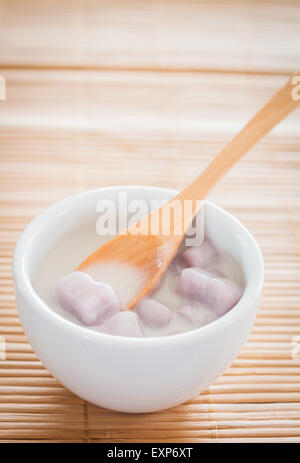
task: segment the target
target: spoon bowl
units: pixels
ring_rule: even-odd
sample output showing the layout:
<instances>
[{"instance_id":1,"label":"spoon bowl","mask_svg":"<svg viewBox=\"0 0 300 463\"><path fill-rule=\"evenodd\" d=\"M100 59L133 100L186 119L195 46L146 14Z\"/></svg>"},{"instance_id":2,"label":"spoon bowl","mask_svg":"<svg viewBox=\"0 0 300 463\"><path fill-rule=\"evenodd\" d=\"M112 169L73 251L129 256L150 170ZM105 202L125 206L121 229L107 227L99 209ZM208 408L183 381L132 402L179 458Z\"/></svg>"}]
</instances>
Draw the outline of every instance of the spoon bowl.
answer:
<instances>
[{"instance_id":1,"label":"spoon bowl","mask_svg":"<svg viewBox=\"0 0 300 463\"><path fill-rule=\"evenodd\" d=\"M85 400L102 407L125 412L151 412L177 405L194 397L208 386L228 367L240 350L249 333L258 307L264 276L262 255L256 242L248 230L236 219L222 209L208 202L204 202L205 233L218 247L230 253L239 262L245 277L245 291L240 301L231 311L209 324L195 330L169 336L134 338L116 336L94 331L68 320L43 301L34 288L34 283L42 261L59 242L69 239L70 233L81 233L83 223L96 233L95 226L97 218L96 205L101 198L112 201L118 206L119 193L124 192L128 195L128 200L142 199L150 206L150 200L169 200L178 193L173 190L147 187L121 186L84 192L59 202L43 212L30 223L20 237L14 254L13 269L17 306L25 332L38 357L59 382ZM77 257L80 263L80 252L74 248Z\"/></svg>"}]
</instances>

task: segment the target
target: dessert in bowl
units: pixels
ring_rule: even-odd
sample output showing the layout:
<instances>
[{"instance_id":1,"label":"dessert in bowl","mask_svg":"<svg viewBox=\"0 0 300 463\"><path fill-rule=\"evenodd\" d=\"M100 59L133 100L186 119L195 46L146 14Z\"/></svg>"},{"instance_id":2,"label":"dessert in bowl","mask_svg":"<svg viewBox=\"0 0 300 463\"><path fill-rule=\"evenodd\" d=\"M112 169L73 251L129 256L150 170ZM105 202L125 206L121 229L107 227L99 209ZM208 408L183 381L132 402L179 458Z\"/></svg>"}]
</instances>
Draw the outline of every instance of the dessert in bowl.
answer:
<instances>
[{"instance_id":1,"label":"dessert in bowl","mask_svg":"<svg viewBox=\"0 0 300 463\"><path fill-rule=\"evenodd\" d=\"M72 239L64 240L51 251L41 265L34 286L36 290L45 302L58 312L75 322L94 330L116 335L140 337L145 336L159 336L176 334L200 327L223 315L235 306L243 294L244 284L243 272L238 262L226 252L217 249L212 242L207 239L194 246L186 246L184 239L180 250L156 288L150 292L138 302L132 310L127 310L127 305L133 291L143 283L143 272L136 267L116 261L99 262L85 267L84 271L73 271L76 255L86 248L86 242L91 246L93 242L98 240L94 230L89 233L77 233ZM156 264L160 265L161 255Z\"/></svg>"},{"instance_id":2,"label":"dessert in bowl","mask_svg":"<svg viewBox=\"0 0 300 463\"><path fill-rule=\"evenodd\" d=\"M216 249L221 258L214 268L195 267L195 256L188 255L183 258L186 262L176 275L178 267L165 277L176 283L174 301L168 291L168 282L162 284L150 298L143 301L144 306L134 309L140 330L140 335L131 335L111 326L111 319L117 315L127 316L123 310L93 324L80 319L79 315L65 308L56 290L56 282L75 269L80 262L101 243L102 238L97 235L95 225L97 218L96 204L101 199L108 199L117 202L121 191L127 193L129 199L160 200L172 198L177 192L160 188L122 186L89 191L69 198L54 205L42 213L30 223L20 238L14 256L14 277L18 308L25 331L38 356L53 375L68 388L81 397L95 404L115 410L131 412L148 412L164 409L190 399L206 387L227 368L241 348L251 328L259 302L263 280L263 260L259 249L254 239L244 226L228 213L209 202L204 203L206 245ZM186 292L192 279L207 278L214 281L224 277L219 265L232 270L225 277L240 287L241 291L234 304L223 314L202 300L196 300ZM171 311L171 321L162 326L153 326L153 321L147 321L147 314L157 309L153 302L162 305ZM127 291L122 277L114 283L118 301ZM210 316L197 318L195 323L190 321L195 304L201 313ZM88 276L93 284L100 279L94 274ZM187 298L190 304L181 304L180 298ZM225 259L230 260L230 266L223 265ZM178 319L181 315L182 323L178 325Z\"/></svg>"}]
</instances>

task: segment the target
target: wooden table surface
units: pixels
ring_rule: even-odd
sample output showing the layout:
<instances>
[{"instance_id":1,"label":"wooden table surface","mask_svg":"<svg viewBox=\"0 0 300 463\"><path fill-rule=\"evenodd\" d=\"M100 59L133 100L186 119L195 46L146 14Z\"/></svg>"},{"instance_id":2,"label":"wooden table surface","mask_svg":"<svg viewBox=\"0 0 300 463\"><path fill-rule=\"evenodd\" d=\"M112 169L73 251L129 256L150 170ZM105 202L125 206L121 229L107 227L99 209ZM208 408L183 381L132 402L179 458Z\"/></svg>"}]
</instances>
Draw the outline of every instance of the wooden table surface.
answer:
<instances>
[{"instance_id":1,"label":"wooden table surface","mask_svg":"<svg viewBox=\"0 0 300 463\"><path fill-rule=\"evenodd\" d=\"M182 188L187 184L286 79L288 74L300 68L300 0L267 0L263 1L131 0L94 1L64 0L43 1L0 0L0 74L6 81L6 101L0 101L0 345L6 344L6 359L0 360L0 441L156 442L300 442L300 340L300 111L296 111L253 149L221 182L208 198L238 217L256 237L265 258L266 278L263 297L254 328L239 356L225 374L195 399L173 409L153 414L131 415L115 413L93 406L70 393L46 371L28 343L18 319L12 285L11 260L17 239L27 223L45 207L66 196L95 187L123 184L140 184Z\"/></svg>"}]
</instances>

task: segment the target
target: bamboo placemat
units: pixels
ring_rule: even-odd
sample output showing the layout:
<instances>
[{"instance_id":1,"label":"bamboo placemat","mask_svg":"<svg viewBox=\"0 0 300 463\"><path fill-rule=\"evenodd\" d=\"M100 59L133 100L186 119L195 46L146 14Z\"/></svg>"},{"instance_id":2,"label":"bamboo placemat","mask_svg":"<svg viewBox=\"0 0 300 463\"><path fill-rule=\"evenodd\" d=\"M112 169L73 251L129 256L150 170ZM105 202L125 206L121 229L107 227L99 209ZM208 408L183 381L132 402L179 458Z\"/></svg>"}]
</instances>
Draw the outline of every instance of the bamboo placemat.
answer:
<instances>
[{"instance_id":1,"label":"bamboo placemat","mask_svg":"<svg viewBox=\"0 0 300 463\"><path fill-rule=\"evenodd\" d=\"M221 378L192 401L172 409L153 414L131 415L111 412L94 406L78 398L64 388L46 371L26 340L16 310L11 277L11 259L17 238L26 225L36 214L55 201L73 193L100 186L135 183L183 188L285 80L285 75L299 67L300 33L299 27L300 5L298 1L226 2L226 10L221 2L174 1L154 2L85 2L84 7L76 2L55 1L48 4L32 1L27 4L13 0L1 3L0 54L0 75L6 78L8 99L0 105L0 335L6 344L6 360L0 360L0 441L153 442L300 442L300 214L299 154L300 150L299 111L293 114L249 153L227 176L209 198L239 218L256 237L265 258L266 278L263 297L254 328L239 356Z\"/></svg>"}]
</instances>

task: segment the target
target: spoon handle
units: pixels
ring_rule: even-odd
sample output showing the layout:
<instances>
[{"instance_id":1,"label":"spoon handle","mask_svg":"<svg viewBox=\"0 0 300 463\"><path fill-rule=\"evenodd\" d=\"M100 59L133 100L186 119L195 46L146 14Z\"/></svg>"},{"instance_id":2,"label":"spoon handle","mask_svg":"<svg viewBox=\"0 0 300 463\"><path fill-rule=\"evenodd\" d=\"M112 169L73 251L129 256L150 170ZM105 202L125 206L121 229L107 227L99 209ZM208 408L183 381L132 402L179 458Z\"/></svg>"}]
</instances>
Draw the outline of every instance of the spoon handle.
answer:
<instances>
[{"instance_id":1,"label":"spoon handle","mask_svg":"<svg viewBox=\"0 0 300 463\"><path fill-rule=\"evenodd\" d=\"M286 84L276 93L272 97L266 104L247 124L221 151L207 166L200 175L186 188L176 198L182 200L188 199L193 200L199 200L204 198L215 184L220 179L233 167L236 162L244 156L255 143L265 135L300 104L300 71L290 77Z\"/></svg>"}]
</instances>

